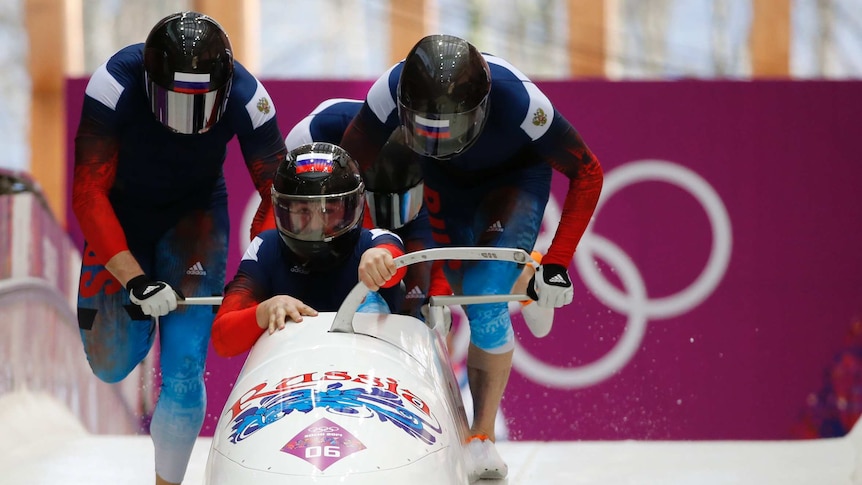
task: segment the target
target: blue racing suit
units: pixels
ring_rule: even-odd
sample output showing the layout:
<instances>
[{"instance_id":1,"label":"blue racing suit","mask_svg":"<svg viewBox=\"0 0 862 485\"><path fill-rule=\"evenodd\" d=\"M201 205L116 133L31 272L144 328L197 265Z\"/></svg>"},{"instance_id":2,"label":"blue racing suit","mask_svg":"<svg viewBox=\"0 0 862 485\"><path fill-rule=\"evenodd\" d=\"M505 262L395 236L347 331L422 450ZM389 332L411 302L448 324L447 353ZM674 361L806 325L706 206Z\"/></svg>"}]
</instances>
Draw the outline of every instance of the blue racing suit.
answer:
<instances>
[{"instance_id":1,"label":"blue racing suit","mask_svg":"<svg viewBox=\"0 0 862 485\"><path fill-rule=\"evenodd\" d=\"M128 293L104 265L119 252L129 250L149 278L166 282L187 297L221 295L224 283L229 233L226 186L222 170L228 142L237 136L251 177L263 199L251 232L257 234L270 212L269 188L277 166L287 156L272 101L262 84L237 62L224 116L208 131L197 135L175 134L156 120L148 104L143 63L143 43L121 49L94 72L88 83L76 139L72 206L85 238L78 302L78 319L83 346L94 374L106 382L120 382L147 356L158 333L161 387L149 430L155 445L156 471L165 480L180 482L204 418L206 394L203 376L214 310L207 306L184 306L159 319L158 326L150 318L134 320Z\"/></svg>"},{"instance_id":2,"label":"blue racing suit","mask_svg":"<svg viewBox=\"0 0 862 485\"><path fill-rule=\"evenodd\" d=\"M545 206L549 198L553 169L569 178L569 187L553 242L542 262L567 267L597 204L603 178L600 163L565 117L555 109L545 94L522 73L503 59L483 53L490 69L491 86L488 98L488 116L481 134L471 147L447 160L419 156L425 183L425 202L435 243L444 246L480 246L513 247L532 250L541 226ZM371 87L361 109L343 135L341 145L366 170L375 163L382 148L399 125L397 96L403 61L388 69ZM507 294L521 271L510 263L480 261L476 262L450 262L446 267L447 278L456 294ZM472 344L489 353L505 353L515 346L507 304L468 305L465 310L470 324Z\"/></svg>"}]
</instances>

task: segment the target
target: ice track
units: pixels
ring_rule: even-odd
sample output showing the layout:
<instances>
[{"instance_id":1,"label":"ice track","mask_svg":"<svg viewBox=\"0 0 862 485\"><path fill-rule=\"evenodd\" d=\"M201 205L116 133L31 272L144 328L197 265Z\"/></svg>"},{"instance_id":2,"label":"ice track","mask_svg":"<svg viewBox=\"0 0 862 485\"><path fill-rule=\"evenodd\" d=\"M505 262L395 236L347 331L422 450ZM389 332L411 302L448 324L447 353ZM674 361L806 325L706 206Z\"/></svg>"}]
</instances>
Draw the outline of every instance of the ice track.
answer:
<instances>
[{"instance_id":1,"label":"ice track","mask_svg":"<svg viewBox=\"0 0 862 485\"><path fill-rule=\"evenodd\" d=\"M482 481L481 485L500 483L523 485L599 484L604 485L804 485L841 485L862 483L853 480L860 453L858 428L847 437L812 441L734 442L655 442L633 441L596 442L500 442L498 448L510 466L510 477L504 482ZM153 483L153 448L148 436L124 435L96 435L88 433L65 406L48 395L17 391L0 396L0 426L4 431L0 447L0 483L12 485L53 485L100 484L149 485ZM199 438L184 483L190 485L202 483L211 438Z\"/></svg>"}]
</instances>

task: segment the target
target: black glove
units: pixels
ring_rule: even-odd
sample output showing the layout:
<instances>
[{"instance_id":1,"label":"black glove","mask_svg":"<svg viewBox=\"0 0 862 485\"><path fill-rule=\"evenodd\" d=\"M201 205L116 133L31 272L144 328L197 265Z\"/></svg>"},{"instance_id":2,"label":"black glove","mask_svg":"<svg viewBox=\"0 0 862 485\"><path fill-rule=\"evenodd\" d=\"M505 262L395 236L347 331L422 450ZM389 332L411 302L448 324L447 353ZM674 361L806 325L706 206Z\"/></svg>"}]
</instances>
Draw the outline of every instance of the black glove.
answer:
<instances>
[{"instance_id":1,"label":"black glove","mask_svg":"<svg viewBox=\"0 0 862 485\"><path fill-rule=\"evenodd\" d=\"M540 266L528 284L527 291L527 295L531 298L536 301L538 305L547 308L561 307L572 302L573 296L573 288L566 268L560 265L554 264L545 264Z\"/></svg>"},{"instance_id":2,"label":"black glove","mask_svg":"<svg viewBox=\"0 0 862 485\"><path fill-rule=\"evenodd\" d=\"M164 282L151 280L145 275L141 275L131 279L127 282L126 287L130 294L130 300L135 304L141 307L142 312L146 315L156 317L165 315L177 307L177 300L178 296L182 299L182 295L175 291L171 286Z\"/></svg>"}]
</instances>

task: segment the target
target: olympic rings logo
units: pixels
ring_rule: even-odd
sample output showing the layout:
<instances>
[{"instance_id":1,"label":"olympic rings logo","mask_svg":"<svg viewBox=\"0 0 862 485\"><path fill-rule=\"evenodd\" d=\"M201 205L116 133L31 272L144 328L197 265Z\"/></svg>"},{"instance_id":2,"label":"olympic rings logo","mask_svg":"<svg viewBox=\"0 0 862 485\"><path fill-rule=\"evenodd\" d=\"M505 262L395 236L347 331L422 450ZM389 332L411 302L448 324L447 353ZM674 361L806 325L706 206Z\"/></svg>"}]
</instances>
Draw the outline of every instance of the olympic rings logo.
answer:
<instances>
[{"instance_id":1,"label":"olympic rings logo","mask_svg":"<svg viewBox=\"0 0 862 485\"><path fill-rule=\"evenodd\" d=\"M653 299L648 298L644 279L631 259L619 246L592 231L591 223L580 242L574 258L576 268L584 283L597 299L612 310L628 317L625 332L610 351L598 360L579 367L559 367L545 363L532 355L516 341L512 364L520 373L534 382L553 388L566 389L584 388L608 379L628 363L639 348L649 322L674 317L690 311L711 295L725 274L730 260L732 241L731 223L726 209L720 197L707 181L688 168L664 160L638 160L621 166L605 175L602 195L594 213L595 220L603 204L621 189L638 182L659 181L674 184L690 193L701 205L705 211L712 229L711 253L701 273L689 286L675 294L666 297ZM547 231L541 231L535 247L545 251L549 246L560 217L559 205L552 195L546 208L543 223L550 221ZM460 361L464 359L469 338L468 325L460 325L455 335L453 360ZM599 272L596 258L600 258L615 270L625 290L621 291ZM459 313L462 322L467 320L461 308L453 308L453 313ZM510 304L510 311L520 311L520 304Z\"/></svg>"},{"instance_id":2,"label":"olympic rings logo","mask_svg":"<svg viewBox=\"0 0 862 485\"><path fill-rule=\"evenodd\" d=\"M329 433L338 431L342 428L335 426L318 426L314 427L307 428L307 432L312 433Z\"/></svg>"}]
</instances>

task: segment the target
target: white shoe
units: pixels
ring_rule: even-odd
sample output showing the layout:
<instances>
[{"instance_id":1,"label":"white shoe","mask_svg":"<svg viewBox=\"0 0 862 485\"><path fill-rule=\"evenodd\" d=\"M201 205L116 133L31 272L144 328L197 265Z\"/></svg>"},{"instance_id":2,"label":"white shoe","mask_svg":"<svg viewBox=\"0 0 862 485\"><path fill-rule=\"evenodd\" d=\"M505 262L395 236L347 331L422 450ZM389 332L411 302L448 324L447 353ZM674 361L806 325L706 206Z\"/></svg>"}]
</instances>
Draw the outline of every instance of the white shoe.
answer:
<instances>
[{"instance_id":1,"label":"white shoe","mask_svg":"<svg viewBox=\"0 0 862 485\"><path fill-rule=\"evenodd\" d=\"M554 308L546 308L539 306L536 302L530 301L527 305L522 302L521 313L529 329L535 337L540 338L545 337L550 331L553 323L555 310Z\"/></svg>"},{"instance_id":2,"label":"white shoe","mask_svg":"<svg viewBox=\"0 0 862 485\"><path fill-rule=\"evenodd\" d=\"M481 479L489 479L500 480L505 478L508 473L508 467L497 451L494 443L484 435L477 435L470 438L465 447L467 453L468 479L471 484Z\"/></svg>"},{"instance_id":3,"label":"white shoe","mask_svg":"<svg viewBox=\"0 0 862 485\"><path fill-rule=\"evenodd\" d=\"M544 338L550 331L553 323L554 315L554 308L546 308L540 307L537 303L532 300L521 301L521 313L529 329L534 336L538 338ZM540 252L533 250L530 257L539 265L544 257Z\"/></svg>"}]
</instances>

